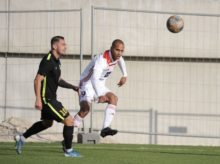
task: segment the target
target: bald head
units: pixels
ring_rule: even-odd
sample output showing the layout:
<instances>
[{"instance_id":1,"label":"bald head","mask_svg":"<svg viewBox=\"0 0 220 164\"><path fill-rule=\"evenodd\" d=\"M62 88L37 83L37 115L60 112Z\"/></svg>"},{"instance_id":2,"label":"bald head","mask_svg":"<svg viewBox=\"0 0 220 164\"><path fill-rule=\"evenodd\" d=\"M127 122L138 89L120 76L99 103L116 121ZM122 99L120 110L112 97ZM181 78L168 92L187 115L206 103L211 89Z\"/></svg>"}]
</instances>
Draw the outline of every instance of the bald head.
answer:
<instances>
[{"instance_id":1,"label":"bald head","mask_svg":"<svg viewBox=\"0 0 220 164\"><path fill-rule=\"evenodd\" d=\"M111 47L113 47L113 48L117 46L118 44L122 44L124 47L124 42L123 41L119 39L115 39L112 43Z\"/></svg>"}]
</instances>

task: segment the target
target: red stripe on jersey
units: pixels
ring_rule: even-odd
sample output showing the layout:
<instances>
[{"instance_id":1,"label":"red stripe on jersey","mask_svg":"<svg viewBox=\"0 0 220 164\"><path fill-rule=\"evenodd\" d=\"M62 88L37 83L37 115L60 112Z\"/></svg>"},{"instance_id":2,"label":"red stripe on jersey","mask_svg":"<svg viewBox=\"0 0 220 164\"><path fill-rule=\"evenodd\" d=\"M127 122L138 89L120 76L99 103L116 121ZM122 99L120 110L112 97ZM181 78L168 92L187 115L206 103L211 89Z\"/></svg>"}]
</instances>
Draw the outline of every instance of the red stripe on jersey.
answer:
<instances>
[{"instance_id":1,"label":"red stripe on jersey","mask_svg":"<svg viewBox=\"0 0 220 164\"><path fill-rule=\"evenodd\" d=\"M108 66L111 62L110 53L109 55L109 50L107 50L104 52L103 59L104 57L107 61Z\"/></svg>"}]
</instances>

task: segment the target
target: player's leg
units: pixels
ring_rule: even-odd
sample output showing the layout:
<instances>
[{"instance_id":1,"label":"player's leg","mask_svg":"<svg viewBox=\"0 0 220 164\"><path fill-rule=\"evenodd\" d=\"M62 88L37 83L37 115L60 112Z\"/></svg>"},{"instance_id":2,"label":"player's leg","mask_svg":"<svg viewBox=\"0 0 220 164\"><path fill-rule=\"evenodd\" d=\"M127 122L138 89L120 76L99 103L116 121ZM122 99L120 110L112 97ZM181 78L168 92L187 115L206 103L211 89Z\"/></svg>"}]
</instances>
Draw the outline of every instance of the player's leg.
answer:
<instances>
[{"instance_id":1,"label":"player's leg","mask_svg":"<svg viewBox=\"0 0 220 164\"><path fill-rule=\"evenodd\" d=\"M39 121L35 123L27 130L25 131L27 132L23 133L23 137L26 139L31 136L40 132L52 126L53 124L53 120L43 120Z\"/></svg>"},{"instance_id":2,"label":"player's leg","mask_svg":"<svg viewBox=\"0 0 220 164\"><path fill-rule=\"evenodd\" d=\"M83 83L81 84L80 89L79 98L80 106L80 110L74 117L74 126L79 127L82 123L82 121L86 116L89 112L91 108L91 102L94 101L95 93L95 92L92 85L90 81L89 81L85 83Z\"/></svg>"},{"instance_id":3,"label":"player's leg","mask_svg":"<svg viewBox=\"0 0 220 164\"><path fill-rule=\"evenodd\" d=\"M16 152L19 154L23 153L22 152L22 147L24 146L25 140L26 139L31 136L40 132L50 127L51 125L52 127L52 122L54 121L50 120L42 120L44 121L39 121L33 124L25 133L16 135L15 137L16 145Z\"/></svg>"},{"instance_id":4,"label":"player's leg","mask_svg":"<svg viewBox=\"0 0 220 164\"><path fill-rule=\"evenodd\" d=\"M72 147L72 143L74 130L74 121L75 121L73 117L70 115L64 119L63 124L64 122L63 135L64 139L62 143L63 147L63 149L65 153L64 155L67 157L82 157L79 152L75 151Z\"/></svg>"},{"instance_id":5,"label":"player's leg","mask_svg":"<svg viewBox=\"0 0 220 164\"><path fill-rule=\"evenodd\" d=\"M63 142L62 140L63 151L65 152L65 156L69 157L73 156L74 158L75 156L77 157L81 155L75 151L72 151L72 149L70 143L72 143L72 139L70 135L70 134L74 132L70 130L74 128L75 127L80 127L80 126L82 123L83 117L84 119L89 112L90 110L91 103L86 100L81 98L80 101L80 110L74 117L74 121L72 117L72 116L65 119L64 124L65 124L63 132L64 140Z\"/></svg>"},{"instance_id":6,"label":"player's leg","mask_svg":"<svg viewBox=\"0 0 220 164\"><path fill-rule=\"evenodd\" d=\"M91 108L91 103L87 101L81 101L80 104L80 110L74 117L74 126L79 127L80 127L81 123L82 125L82 120L86 117L89 112Z\"/></svg>"},{"instance_id":7,"label":"player's leg","mask_svg":"<svg viewBox=\"0 0 220 164\"><path fill-rule=\"evenodd\" d=\"M68 157L80 157L80 154L72 149L72 142L73 138L74 126L73 127L74 122L73 118L68 111L63 107L62 103L54 99L47 102L48 108L49 106L49 110L48 112L51 116L55 120L58 122L62 122L64 124L63 131L63 139L64 137L63 144L64 148L63 149L65 150L65 154L64 155Z\"/></svg>"},{"instance_id":8,"label":"player's leg","mask_svg":"<svg viewBox=\"0 0 220 164\"><path fill-rule=\"evenodd\" d=\"M81 157L81 155L72 148L72 144L74 129L74 120L72 116L70 114L69 116L65 118L63 122L64 124L63 133L63 137L64 139L62 143L64 151L65 151L65 154L63 154L67 157Z\"/></svg>"},{"instance_id":9,"label":"player's leg","mask_svg":"<svg viewBox=\"0 0 220 164\"><path fill-rule=\"evenodd\" d=\"M16 152L19 154L21 154L22 148L23 144L24 146L25 139L26 139L31 136L40 132L52 126L53 122L53 118L51 116L48 111L49 110L47 105L45 104L44 103L43 108L41 111L41 121L39 121L35 123L27 130L26 131L25 133L21 134L15 136L16 146Z\"/></svg>"},{"instance_id":10,"label":"player's leg","mask_svg":"<svg viewBox=\"0 0 220 164\"><path fill-rule=\"evenodd\" d=\"M104 119L103 128L100 135L103 137L107 136L108 135L113 135L117 134L118 131L114 129L111 129L110 126L114 117L116 110L116 108L118 100L117 96L111 92L109 92L104 95L107 97L107 101L108 105L106 107L105 111L105 115Z\"/></svg>"}]
</instances>

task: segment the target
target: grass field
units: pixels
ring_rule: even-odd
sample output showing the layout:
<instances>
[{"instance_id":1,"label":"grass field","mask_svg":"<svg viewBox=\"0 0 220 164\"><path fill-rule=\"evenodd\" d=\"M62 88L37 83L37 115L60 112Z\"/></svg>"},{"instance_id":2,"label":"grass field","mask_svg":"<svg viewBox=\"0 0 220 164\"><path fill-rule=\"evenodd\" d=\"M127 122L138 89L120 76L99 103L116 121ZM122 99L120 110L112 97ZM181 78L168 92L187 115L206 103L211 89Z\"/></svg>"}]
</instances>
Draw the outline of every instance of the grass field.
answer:
<instances>
[{"instance_id":1,"label":"grass field","mask_svg":"<svg viewBox=\"0 0 220 164\"><path fill-rule=\"evenodd\" d=\"M168 146L146 145L136 145L114 144L83 145L79 144L75 145L75 149L80 152L84 156L81 158L70 158L64 157L59 143L26 143L22 155L16 155L15 150L14 143L0 143L0 164L65 164L75 163L80 164L220 164L220 147L203 147L181 146Z\"/></svg>"}]
</instances>

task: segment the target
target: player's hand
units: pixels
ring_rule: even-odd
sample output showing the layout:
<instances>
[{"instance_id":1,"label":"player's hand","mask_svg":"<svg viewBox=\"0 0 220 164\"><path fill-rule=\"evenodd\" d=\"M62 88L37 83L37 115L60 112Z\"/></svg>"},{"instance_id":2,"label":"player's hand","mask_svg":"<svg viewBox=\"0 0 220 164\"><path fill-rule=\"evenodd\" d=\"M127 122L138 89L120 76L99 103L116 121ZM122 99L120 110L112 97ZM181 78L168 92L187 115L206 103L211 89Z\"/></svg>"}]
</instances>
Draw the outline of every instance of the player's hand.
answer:
<instances>
[{"instance_id":1,"label":"player's hand","mask_svg":"<svg viewBox=\"0 0 220 164\"><path fill-rule=\"evenodd\" d=\"M119 82L118 85L120 87L126 83L127 79L127 77L122 77Z\"/></svg>"},{"instance_id":2,"label":"player's hand","mask_svg":"<svg viewBox=\"0 0 220 164\"><path fill-rule=\"evenodd\" d=\"M104 103L108 101L108 100L107 96L100 96L98 102L99 103Z\"/></svg>"},{"instance_id":3,"label":"player's hand","mask_svg":"<svg viewBox=\"0 0 220 164\"><path fill-rule=\"evenodd\" d=\"M77 86L73 86L73 90L79 93L79 87Z\"/></svg>"},{"instance_id":4,"label":"player's hand","mask_svg":"<svg viewBox=\"0 0 220 164\"><path fill-rule=\"evenodd\" d=\"M37 98L35 104L35 108L39 110L42 110L42 103L41 99Z\"/></svg>"}]
</instances>

